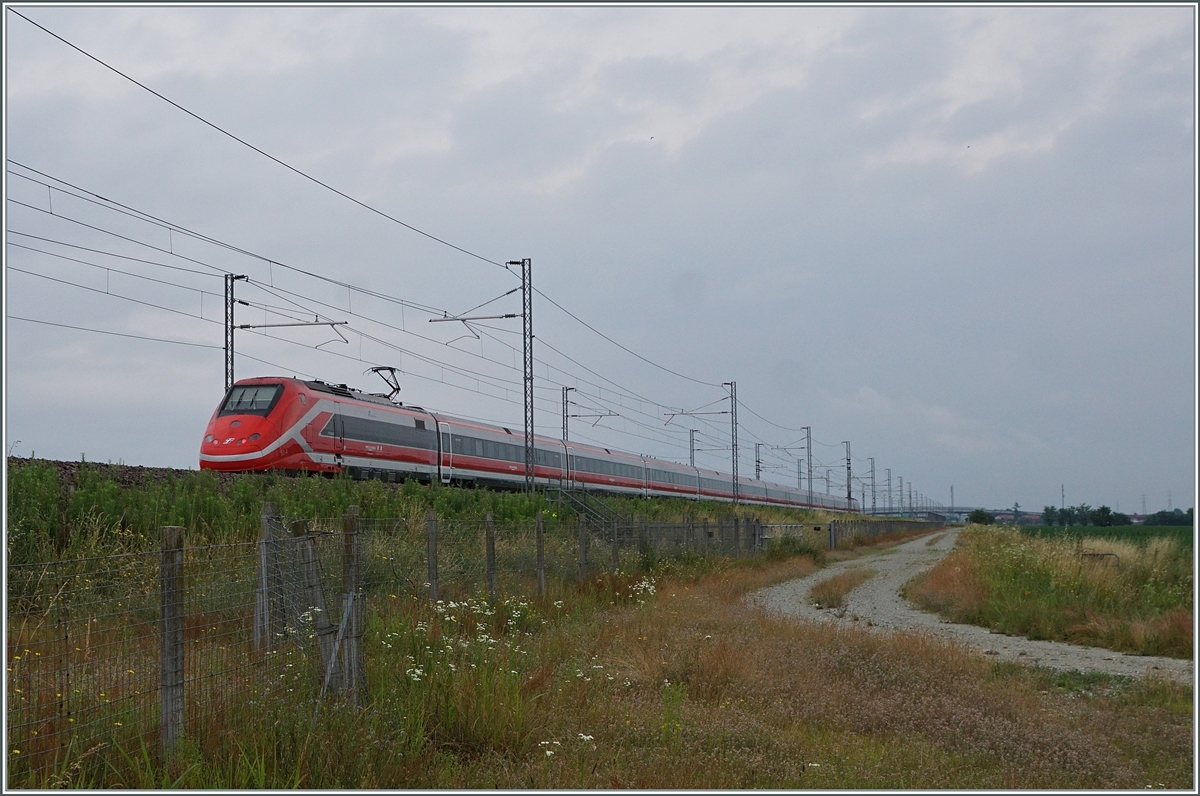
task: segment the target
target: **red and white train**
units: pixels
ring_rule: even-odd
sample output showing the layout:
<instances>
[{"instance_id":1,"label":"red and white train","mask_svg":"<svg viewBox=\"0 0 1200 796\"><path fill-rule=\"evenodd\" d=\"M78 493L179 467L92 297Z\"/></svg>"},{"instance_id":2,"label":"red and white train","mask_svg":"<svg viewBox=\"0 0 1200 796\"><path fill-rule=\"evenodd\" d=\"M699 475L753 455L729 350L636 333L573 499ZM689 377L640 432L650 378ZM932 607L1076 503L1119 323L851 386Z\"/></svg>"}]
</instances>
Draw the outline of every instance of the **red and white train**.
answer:
<instances>
[{"instance_id":1,"label":"red and white train","mask_svg":"<svg viewBox=\"0 0 1200 796\"><path fill-rule=\"evenodd\" d=\"M339 385L289 378L264 377L240 380L230 389L209 422L200 452L200 468L233 472L276 470L348 474L355 478L397 482L407 478L512 489L525 484L525 453L523 431L439 414ZM645 496L671 496L728 501L734 499L731 475L595 446L535 436L535 484ZM858 506L834 495L809 493L791 487L739 477L740 502L856 511Z\"/></svg>"}]
</instances>

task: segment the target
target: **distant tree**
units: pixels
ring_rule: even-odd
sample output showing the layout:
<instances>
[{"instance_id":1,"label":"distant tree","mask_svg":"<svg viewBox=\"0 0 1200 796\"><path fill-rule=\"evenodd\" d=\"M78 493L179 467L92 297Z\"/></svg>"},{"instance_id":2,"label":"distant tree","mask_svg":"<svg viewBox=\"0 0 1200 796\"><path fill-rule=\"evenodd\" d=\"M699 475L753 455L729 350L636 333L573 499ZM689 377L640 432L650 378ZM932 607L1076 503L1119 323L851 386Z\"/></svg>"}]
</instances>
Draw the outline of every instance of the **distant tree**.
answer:
<instances>
[{"instance_id":1,"label":"distant tree","mask_svg":"<svg viewBox=\"0 0 1200 796\"><path fill-rule=\"evenodd\" d=\"M1061 508L1059 514L1059 524L1062 526L1073 526L1076 522L1076 509L1072 506Z\"/></svg>"},{"instance_id":2,"label":"distant tree","mask_svg":"<svg viewBox=\"0 0 1200 796\"><path fill-rule=\"evenodd\" d=\"M970 512L967 519L969 523L985 525L989 525L994 523L995 519L993 515L981 509L977 509Z\"/></svg>"},{"instance_id":3,"label":"distant tree","mask_svg":"<svg viewBox=\"0 0 1200 796\"><path fill-rule=\"evenodd\" d=\"M1156 526L1176 526L1174 525L1187 526L1194 525L1193 514L1193 509L1189 508L1186 513L1176 508L1173 512L1162 511L1149 515L1145 521L1145 525Z\"/></svg>"},{"instance_id":4,"label":"distant tree","mask_svg":"<svg viewBox=\"0 0 1200 796\"><path fill-rule=\"evenodd\" d=\"M1079 524L1085 526L1089 524L1092 508L1089 504L1083 503L1076 506L1076 517Z\"/></svg>"},{"instance_id":5,"label":"distant tree","mask_svg":"<svg viewBox=\"0 0 1200 796\"><path fill-rule=\"evenodd\" d=\"M1130 516L1126 514L1118 512L1114 512L1112 516L1112 526L1128 526L1132 524L1132 520Z\"/></svg>"},{"instance_id":6,"label":"distant tree","mask_svg":"<svg viewBox=\"0 0 1200 796\"><path fill-rule=\"evenodd\" d=\"M1113 525L1113 514L1111 509L1104 505L1101 506L1091 511L1089 517L1091 524L1100 527L1108 527Z\"/></svg>"},{"instance_id":7,"label":"distant tree","mask_svg":"<svg viewBox=\"0 0 1200 796\"><path fill-rule=\"evenodd\" d=\"M1042 524L1046 526L1052 526L1058 523L1059 520L1057 507L1046 505L1043 510L1042 517Z\"/></svg>"}]
</instances>

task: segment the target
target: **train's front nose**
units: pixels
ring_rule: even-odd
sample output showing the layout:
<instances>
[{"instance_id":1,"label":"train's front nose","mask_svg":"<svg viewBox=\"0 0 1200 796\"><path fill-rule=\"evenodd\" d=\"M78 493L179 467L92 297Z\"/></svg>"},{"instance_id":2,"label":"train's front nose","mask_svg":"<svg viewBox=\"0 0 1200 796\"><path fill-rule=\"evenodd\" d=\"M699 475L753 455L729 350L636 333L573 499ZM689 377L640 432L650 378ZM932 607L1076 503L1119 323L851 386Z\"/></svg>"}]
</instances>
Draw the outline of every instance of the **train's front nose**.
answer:
<instances>
[{"instance_id":1,"label":"train's front nose","mask_svg":"<svg viewBox=\"0 0 1200 796\"><path fill-rule=\"evenodd\" d=\"M279 384L238 384L230 390L220 408L209 422L200 449L200 465L202 469L233 470L246 470L267 467L269 463L262 461L262 452L275 441L279 433L278 428L271 415L280 402L283 386Z\"/></svg>"}]
</instances>

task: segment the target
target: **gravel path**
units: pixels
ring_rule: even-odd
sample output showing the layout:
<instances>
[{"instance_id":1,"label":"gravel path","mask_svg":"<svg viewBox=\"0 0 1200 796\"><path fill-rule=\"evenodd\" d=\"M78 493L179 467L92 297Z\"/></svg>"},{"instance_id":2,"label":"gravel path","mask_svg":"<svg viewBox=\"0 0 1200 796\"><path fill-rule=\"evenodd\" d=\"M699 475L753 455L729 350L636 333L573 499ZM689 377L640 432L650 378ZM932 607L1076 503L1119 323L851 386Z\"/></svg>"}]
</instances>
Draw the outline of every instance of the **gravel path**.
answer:
<instances>
[{"instance_id":1,"label":"gravel path","mask_svg":"<svg viewBox=\"0 0 1200 796\"><path fill-rule=\"evenodd\" d=\"M1038 641L991 632L985 628L947 622L936 615L919 610L898 595L901 585L934 564L954 547L960 529L952 529L941 536L926 536L855 559L834 563L806 577L756 592L748 599L763 608L795 618L855 625L879 632L925 632L964 644L991 656L1066 670L1098 671L1136 677L1152 673L1188 682L1194 682L1194 662L1170 658L1130 655L1103 649L1050 641ZM850 569L871 569L878 573L848 594L844 611L822 610L814 607L809 593L814 583Z\"/></svg>"}]
</instances>

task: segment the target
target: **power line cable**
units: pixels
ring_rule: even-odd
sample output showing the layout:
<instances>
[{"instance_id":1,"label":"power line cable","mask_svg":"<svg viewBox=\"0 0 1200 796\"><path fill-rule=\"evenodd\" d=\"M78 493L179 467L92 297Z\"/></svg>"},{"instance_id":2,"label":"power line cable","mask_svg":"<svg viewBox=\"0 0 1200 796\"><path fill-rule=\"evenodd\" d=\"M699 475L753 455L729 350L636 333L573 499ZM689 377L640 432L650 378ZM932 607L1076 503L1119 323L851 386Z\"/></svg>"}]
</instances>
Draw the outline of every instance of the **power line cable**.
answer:
<instances>
[{"instance_id":1,"label":"power line cable","mask_svg":"<svg viewBox=\"0 0 1200 796\"><path fill-rule=\"evenodd\" d=\"M95 249L66 242L9 229L5 231L11 235L16 235L44 242L107 256L183 272L203 276L215 278L223 278L221 273L211 273L157 262L120 254L99 249Z\"/></svg>"},{"instance_id":2,"label":"power line cable","mask_svg":"<svg viewBox=\"0 0 1200 796\"><path fill-rule=\"evenodd\" d=\"M7 315L8 319L56 327L102 334L120 337L165 343L209 349L221 350L222 346L161 338L96 329L35 319L12 315Z\"/></svg>"},{"instance_id":3,"label":"power line cable","mask_svg":"<svg viewBox=\"0 0 1200 796\"><path fill-rule=\"evenodd\" d=\"M349 291L356 291L365 295L369 295L387 300L396 302L406 306L410 306L421 311L432 312L437 312L430 308L417 305L415 303L378 293L375 291L363 289L351 284L332 279L301 269L261 256L211 237L198 233L192 231L175 224L171 223L129 207L120 204L100 195L59 179L59 178L47 174L10 159L10 162L19 167L24 168L48 179L51 179L93 196L109 204L114 204L124 208L129 211L123 214L143 220L148 220L161 226L165 226L168 229L175 229L186 234L192 235L200 239L238 252L261 260L269 264L278 264L282 267L302 273L311 277L319 279L345 288ZM644 357L619 343L588 324L561 305L538 289L537 293L557 308L579 323L623 350L641 360L675 376L700 384L707 386L719 386L717 385L690 377L654 362ZM178 255L169 250L165 250L147 243L111 232L75 219L48 211L33 205L28 204L14 199L9 199L16 204L45 213L59 217L88 228L96 230L130 242L150 248L167 254L185 259L215 270L221 270L214 266L182 255ZM543 345L545 345L557 354L599 378L617 387L619 392L623 392L638 400L658 406L665 409L671 408L659 402L654 401L638 394L632 390L608 379L595 371L583 365L569 356L543 341ZM739 404L754 416L770 425L786 430L797 431L801 430L774 423L761 415L751 408L747 406L744 402L739 400ZM49 188L54 188L48 184L38 181L10 170L10 173L36 183L45 185ZM449 346L449 343L441 343L432 339L410 332L406 329L401 328L399 331L412 334L423 339ZM514 351L513 347L501 341L493 335L488 335L489 338ZM747 429L748 435L757 440L766 444L764 441L755 434ZM480 357L494 364L499 364L504 367L508 366L486 357ZM367 318L365 319L380 323L391 328L395 329L395 327L373 319ZM63 191L68 194L89 201L93 201L85 197L80 197L69 192ZM568 376L572 375L560 368L556 368ZM543 365L548 368L553 366L543 361ZM89 263L84 263L100 268L104 267ZM444 367L448 365L438 362L438 365ZM54 256L60 256L47 252L42 252ZM473 352L463 352L474 356ZM455 348L454 350L462 352L462 349ZM723 399L718 399L712 403L716 403ZM443 310L442 315L448 314ZM474 374L481 377L483 374ZM172 267L179 268L174 266L164 266L167 267ZM415 355L414 351L409 353ZM261 290L263 285L259 285ZM493 377L483 377L487 379ZM182 270L191 270L189 269L179 269ZM67 260L72 258L63 258ZM85 261L76 261L80 263ZM153 307L158 305L149 305ZM454 368L453 365L448 367ZM120 210L116 212L124 212ZM359 317L367 317L359 315ZM57 189L62 191L62 188ZM403 351L403 349L397 349Z\"/></svg>"},{"instance_id":4,"label":"power line cable","mask_svg":"<svg viewBox=\"0 0 1200 796\"><path fill-rule=\"evenodd\" d=\"M267 263L280 266L349 290L384 299L432 314L448 315L446 311L390 296L360 287L349 283L336 280L265 257L204 234L189 229L107 198L54 176L13 160L9 158L10 163L33 172L45 178L67 185L76 190L93 196L102 201L120 207L115 211L136 219L150 222L165 229L178 231L184 234L193 236L199 239L263 261ZM69 221L105 234L173 256L179 257L204 266L215 271L223 271L223 269L193 258L185 257L169 250L92 225L61 213L55 213L49 210L14 199L9 199L16 204ZM630 389L613 381L584 365L568 355L549 344L543 341L543 345L569 361L631 396L645 402L667 409L671 408L664 404L645 397ZM450 345L448 344L390 324L358 314L358 316L379 323L388 327L440 345ZM301 297L332 308L336 306L303 295L272 286L273 289ZM49 184L15 172L10 169L9 173L50 188ZM515 353L516 349L493 335L486 336ZM252 280L261 289L270 292L266 286L256 280ZM481 357L486 360L509 368L509 366L486 357ZM81 199L94 201L86 197L64 192ZM188 271L192 269L182 269L177 266L163 266ZM554 367L549 363L542 360L543 365L547 367ZM577 378L568 372L557 368L562 373ZM559 305L551 300L557 306L569 315L571 314ZM103 207L108 207L108 204L95 203ZM496 331L507 331L488 326ZM463 352L475 356L473 352ZM130 258L140 262L139 258ZM459 352L463 349L453 349ZM152 261L143 261L152 264ZM99 252L103 250L92 250ZM63 244L69 246L73 244Z\"/></svg>"},{"instance_id":5,"label":"power line cable","mask_svg":"<svg viewBox=\"0 0 1200 796\"><path fill-rule=\"evenodd\" d=\"M10 158L8 162L101 200L104 204L63 190L54 186L59 191L133 218L151 223L163 229L175 231L213 245L260 261L269 266L278 266L361 294L384 300L434 315L447 313L444 309L423 305L328 277L268 257L153 215L105 197L59 178L15 161ZM57 217L73 220L68 216L54 213L36 206L17 202L23 205ZM132 241L175 256L183 256L137 241ZM224 273L229 270L203 263L199 263ZM30 180L36 183L52 187L42 181ZM30 179L26 176L9 170L10 173Z\"/></svg>"},{"instance_id":6,"label":"power line cable","mask_svg":"<svg viewBox=\"0 0 1200 796\"><path fill-rule=\"evenodd\" d=\"M85 265L112 273L116 273L126 276L191 291L218 298L222 298L221 294L212 293L204 290L143 275L93 263L83 260L26 246L10 241L6 241L7 246L23 249L56 258Z\"/></svg>"},{"instance_id":7,"label":"power line cable","mask_svg":"<svg viewBox=\"0 0 1200 796\"><path fill-rule=\"evenodd\" d=\"M545 294L540 290L534 287L534 292L573 319L607 341L629 354L646 363L670 374L689 381L706 386L719 388L721 385L694 378L678 372L652 361L628 348L605 334L581 319Z\"/></svg>"},{"instance_id":8,"label":"power line cable","mask_svg":"<svg viewBox=\"0 0 1200 796\"><path fill-rule=\"evenodd\" d=\"M155 304L119 294L56 278L47 275L18 268L10 265L7 270L12 272L23 273L58 283L75 287L84 290L118 298L145 306L170 312L206 322L216 324L221 324L221 322L183 311Z\"/></svg>"},{"instance_id":9,"label":"power line cable","mask_svg":"<svg viewBox=\"0 0 1200 796\"><path fill-rule=\"evenodd\" d=\"M291 171L367 210L402 226L425 237L469 256L504 269L509 270L506 266L420 229L351 196L291 165L259 148L179 104L95 56L8 6L8 9L39 29L104 67L129 81L200 122Z\"/></svg>"}]
</instances>

